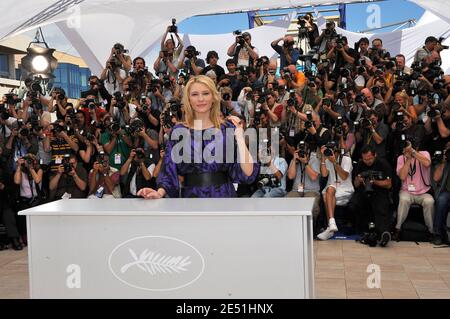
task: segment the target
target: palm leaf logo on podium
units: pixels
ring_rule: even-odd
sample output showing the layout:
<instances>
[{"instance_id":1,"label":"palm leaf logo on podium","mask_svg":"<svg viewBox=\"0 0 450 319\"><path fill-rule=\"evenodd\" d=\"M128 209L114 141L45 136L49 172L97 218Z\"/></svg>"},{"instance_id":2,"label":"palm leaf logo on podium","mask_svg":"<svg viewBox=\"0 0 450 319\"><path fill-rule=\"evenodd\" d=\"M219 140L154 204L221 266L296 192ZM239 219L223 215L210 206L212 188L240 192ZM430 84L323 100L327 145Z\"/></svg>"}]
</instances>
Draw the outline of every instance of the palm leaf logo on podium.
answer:
<instances>
[{"instance_id":1,"label":"palm leaf logo on podium","mask_svg":"<svg viewBox=\"0 0 450 319\"><path fill-rule=\"evenodd\" d=\"M133 250L129 248L128 250L134 261L125 265L120 269L121 273L125 273L129 269L134 266L151 275L154 275L158 273L170 274L175 273L179 273L187 271L186 267L191 264L190 256L185 257L181 256L168 256L158 253L150 251L146 249L138 256Z\"/></svg>"}]
</instances>

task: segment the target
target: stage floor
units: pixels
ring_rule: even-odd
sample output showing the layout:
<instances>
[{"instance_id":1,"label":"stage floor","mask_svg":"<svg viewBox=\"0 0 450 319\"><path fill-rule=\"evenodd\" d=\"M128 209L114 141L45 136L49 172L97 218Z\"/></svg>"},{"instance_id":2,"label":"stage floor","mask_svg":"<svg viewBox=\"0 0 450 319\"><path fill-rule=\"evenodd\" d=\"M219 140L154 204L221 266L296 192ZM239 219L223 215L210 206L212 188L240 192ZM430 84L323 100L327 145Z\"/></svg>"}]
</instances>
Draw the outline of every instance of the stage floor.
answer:
<instances>
[{"instance_id":1,"label":"stage floor","mask_svg":"<svg viewBox=\"0 0 450 319\"><path fill-rule=\"evenodd\" d=\"M355 242L351 240L331 240L326 242L314 241L316 298L337 298L341 299L370 298L380 299L385 298L425 298L443 298L450 299L450 247L434 248L433 244L425 243L417 244L413 242L391 242L387 248L376 247L372 248ZM10 249L0 252L0 299L28 298L28 263L27 250L15 251ZM381 271L381 289L368 289L367 284L367 278L371 275L365 271L370 264L375 264L379 266Z\"/></svg>"}]
</instances>

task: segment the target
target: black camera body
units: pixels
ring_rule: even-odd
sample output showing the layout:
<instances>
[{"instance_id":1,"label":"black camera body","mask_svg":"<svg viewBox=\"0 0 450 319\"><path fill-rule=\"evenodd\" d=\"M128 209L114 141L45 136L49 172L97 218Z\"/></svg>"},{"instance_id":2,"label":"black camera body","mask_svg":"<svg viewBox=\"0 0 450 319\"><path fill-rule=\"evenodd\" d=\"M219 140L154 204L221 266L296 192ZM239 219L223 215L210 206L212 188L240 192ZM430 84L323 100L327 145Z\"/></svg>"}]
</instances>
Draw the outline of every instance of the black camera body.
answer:
<instances>
[{"instance_id":1,"label":"black camera body","mask_svg":"<svg viewBox=\"0 0 450 319\"><path fill-rule=\"evenodd\" d=\"M118 132L121 128L118 122L114 121L112 123L111 121L110 127L109 125L110 130L114 133Z\"/></svg>"},{"instance_id":2,"label":"black camera body","mask_svg":"<svg viewBox=\"0 0 450 319\"><path fill-rule=\"evenodd\" d=\"M245 44L245 40L243 36L242 37L242 32L239 30L235 30L234 32L233 30L233 35L235 35L237 40L237 42L240 46L244 46Z\"/></svg>"},{"instance_id":3,"label":"black camera body","mask_svg":"<svg viewBox=\"0 0 450 319\"><path fill-rule=\"evenodd\" d=\"M18 98L15 97L15 94L11 93L6 93L8 94L5 94L6 99L6 103L9 105L15 105L21 102L22 100Z\"/></svg>"},{"instance_id":4,"label":"black camera body","mask_svg":"<svg viewBox=\"0 0 450 319\"><path fill-rule=\"evenodd\" d=\"M300 158L304 158L308 156L309 152L309 150L305 142L304 141L300 141L297 146L297 152Z\"/></svg>"},{"instance_id":5,"label":"black camera body","mask_svg":"<svg viewBox=\"0 0 450 319\"><path fill-rule=\"evenodd\" d=\"M378 242L378 235L376 231L375 225L372 221L369 225L368 232L365 233L360 241L362 243L370 246L371 247L376 247Z\"/></svg>"},{"instance_id":6,"label":"black camera body","mask_svg":"<svg viewBox=\"0 0 450 319\"><path fill-rule=\"evenodd\" d=\"M369 195L373 194L374 190L371 181L378 181L386 179L383 172L380 171L368 170L359 174L364 180L364 192Z\"/></svg>"},{"instance_id":7,"label":"black camera body","mask_svg":"<svg viewBox=\"0 0 450 319\"><path fill-rule=\"evenodd\" d=\"M195 49L190 48L185 50L185 57L189 59L190 60L194 57L196 57L200 55L201 54L200 52L195 50Z\"/></svg>"},{"instance_id":8,"label":"black camera body","mask_svg":"<svg viewBox=\"0 0 450 319\"><path fill-rule=\"evenodd\" d=\"M442 151L439 150L434 152L432 160L435 165L440 163L445 159L447 163L450 163L450 148L449 148Z\"/></svg>"},{"instance_id":9,"label":"black camera body","mask_svg":"<svg viewBox=\"0 0 450 319\"><path fill-rule=\"evenodd\" d=\"M169 28L169 32L172 33L177 33L178 31L178 29L176 24L176 20L174 17L172 20L172 24Z\"/></svg>"},{"instance_id":10,"label":"black camera body","mask_svg":"<svg viewBox=\"0 0 450 319\"><path fill-rule=\"evenodd\" d=\"M275 175L264 174L260 174L258 177L257 187L260 189L264 187L276 188L281 186L281 182L277 179Z\"/></svg>"},{"instance_id":11,"label":"black camera body","mask_svg":"<svg viewBox=\"0 0 450 319\"><path fill-rule=\"evenodd\" d=\"M305 128L308 129L314 126L313 118L312 116L312 112L310 111L306 111L305 113L307 117L307 121L305 121Z\"/></svg>"},{"instance_id":12,"label":"black camera body","mask_svg":"<svg viewBox=\"0 0 450 319\"><path fill-rule=\"evenodd\" d=\"M141 161L145 159L145 152L141 149L136 149L135 152L136 154L135 159Z\"/></svg>"},{"instance_id":13,"label":"black camera body","mask_svg":"<svg viewBox=\"0 0 450 319\"><path fill-rule=\"evenodd\" d=\"M119 92L115 92L113 95L116 100L116 105L119 110L123 110L125 108L126 104L126 102L124 96Z\"/></svg>"},{"instance_id":14,"label":"black camera body","mask_svg":"<svg viewBox=\"0 0 450 319\"><path fill-rule=\"evenodd\" d=\"M336 150L336 143L332 141L333 142L328 142L326 145L326 149L324 151L324 156L329 157L333 155L335 150Z\"/></svg>"}]
</instances>

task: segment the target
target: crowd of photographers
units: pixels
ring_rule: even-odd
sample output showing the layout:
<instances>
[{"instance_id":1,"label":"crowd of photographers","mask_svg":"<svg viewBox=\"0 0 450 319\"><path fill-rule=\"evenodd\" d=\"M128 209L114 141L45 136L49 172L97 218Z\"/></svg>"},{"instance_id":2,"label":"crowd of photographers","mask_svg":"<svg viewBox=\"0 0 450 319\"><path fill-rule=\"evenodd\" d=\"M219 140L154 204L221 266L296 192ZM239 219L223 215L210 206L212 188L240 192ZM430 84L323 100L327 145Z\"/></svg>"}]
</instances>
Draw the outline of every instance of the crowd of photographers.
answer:
<instances>
[{"instance_id":1,"label":"crowd of photographers","mask_svg":"<svg viewBox=\"0 0 450 319\"><path fill-rule=\"evenodd\" d=\"M418 48L413 65L407 66L403 55L392 56L384 49L382 40L363 38L351 47L346 38L336 33L334 22L327 23L326 29L319 31L310 14L299 18L299 43L289 36L273 40L272 47L280 56L279 61L259 55L249 33L235 32L236 40L227 51L228 57L221 57L213 50L207 53L204 60L194 46L184 47L174 20L162 39L160 52L150 72L142 57L132 59L121 44L115 44L101 74L89 78L90 89L75 103L70 103L62 88L54 88L49 95L43 94L39 80L26 80L26 94L21 98L12 93L4 96L0 109L0 209L13 249L21 249L26 242L26 228L24 220L17 211L62 198L133 198L141 188L154 186L164 155L164 149L171 127L183 118L182 94L184 85L191 76L205 74L214 80L221 95L221 110L224 117L231 114L241 117L247 127L277 129L280 134L278 153L269 143L267 164L262 166L260 175L254 185L238 185L238 195L244 197L314 197L313 213L317 238L323 240L330 238L339 230L334 215L337 206L345 206L351 217L355 231L363 236L364 243L386 246L392 235L398 239L411 204L420 204L423 208L424 220L435 245L447 242L445 225L450 194L450 87L450 77L440 69L440 52L448 48L441 45L442 39L427 38L423 47ZM219 58L226 58L226 70L218 65Z\"/></svg>"}]
</instances>

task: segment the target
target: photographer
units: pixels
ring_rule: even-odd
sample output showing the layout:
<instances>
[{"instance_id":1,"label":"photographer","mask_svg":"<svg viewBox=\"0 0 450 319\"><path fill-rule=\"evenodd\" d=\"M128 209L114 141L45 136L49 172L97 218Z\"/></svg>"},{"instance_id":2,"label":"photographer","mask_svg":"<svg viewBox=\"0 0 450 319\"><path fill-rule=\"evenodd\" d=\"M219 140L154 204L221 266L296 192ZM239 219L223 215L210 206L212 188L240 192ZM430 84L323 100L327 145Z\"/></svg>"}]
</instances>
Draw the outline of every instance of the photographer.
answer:
<instances>
[{"instance_id":1,"label":"photographer","mask_svg":"<svg viewBox=\"0 0 450 319\"><path fill-rule=\"evenodd\" d=\"M204 75L208 72L212 70L215 72L216 76L216 80L221 78L225 73L225 70L219 65L217 63L219 59L218 54L216 51L209 51L207 54L206 58L206 62L208 65L203 69L201 74L205 74Z\"/></svg>"},{"instance_id":2,"label":"photographer","mask_svg":"<svg viewBox=\"0 0 450 319\"><path fill-rule=\"evenodd\" d=\"M161 50L157 58L154 63L153 67L156 74L162 73L163 74L169 74L173 76L176 76L178 72L177 66L173 63L176 63L176 60L173 59L173 55L171 55L167 49L162 49L164 50ZM170 41L172 40L168 40L166 41Z\"/></svg>"},{"instance_id":3,"label":"photographer","mask_svg":"<svg viewBox=\"0 0 450 319\"><path fill-rule=\"evenodd\" d=\"M337 123L334 128L334 141L338 144L341 149L344 149L345 154L352 154L355 146L355 142L356 140L355 136L350 130L349 122L347 118L342 118L341 120L341 124Z\"/></svg>"},{"instance_id":4,"label":"photographer","mask_svg":"<svg viewBox=\"0 0 450 319\"><path fill-rule=\"evenodd\" d=\"M11 129L13 125L17 120L18 119L13 116L12 117L12 113L9 108L4 102L5 102L5 98L3 98L3 102L0 106L0 146L4 145L11 134Z\"/></svg>"},{"instance_id":5,"label":"photographer","mask_svg":"<svg viewBox=\"0 0 450 319\"><path fill-rule=\"evenodd\" d=\"M351 175L352 173L352 161L350 157L341 153L339 148L336 147L334 143L329 143L321 147L321 176L327 180L327 183L322 192L328 223L327 229L316 237L321 240L329 240L338 230L334 217L335 206L343 206L348 203L354 191Z\"/></svg>"},{"instance_id":6,"label":"photographer","mask_svg":"<svg viewBox=\"0 0 450 319\"><path fill-rule=\"evenodd\" d=\"M103 152L98 154L88 178L89 182L89 199L111 199L120 198L121 196L120 188L119 184L120 178L120 174L118 170L112 167L110 167L108 158Z\"/></svg>"},{"instance_id":7,"label":"photographer","mask_svg":"<svg viewBox=\"0 0 450 319\"><path fill-rule=\"evenodd\" d=\"M130 56L126 54L127 52L122 44L116 43L111 50L111 53L101 74L100 79L105 82L105 87L109 94L113 95L112 94L117 91L123 92L123 82L127 77L129 71L132 65L132 61Z\"/></svg>"},{"instance_id":8,"label":"photographer","mask_svg":"<svg viewBox=\"0 0 450 319\"><path fill-rule=\"evenodd\" d=\"M358 52L359 61L365 61L364 64L365 64L372 61L370 60L369 55L369 39L365 37L363 38L361 38L355 45L355 50L359 51Z\"/></svg>"},{"instance_id":9,"label":"photographer","mask_svg":"<svg viewBox=\"0 0 450 319\"><path fill-rule=\"evenodd\" d=\"M295 66L300 56L304 52L300 52L298 48L294 48L294 40L292 36L286 36L275 40L271 43L271 47L280 55L280 70L287 66L293 64ZM278 43L283 39L283 46L280 46Z\"/></svg>"},{"instance_id":10,"label":"photographer","mask_svg":"<svg viewBox=\"0 0 450 319\"><path fill-rule=\"evenodd\" d=\"M432 130L437 133L435 136L441 139L446 139L450 138L450 103L445 103L432 108L432 109L438 110L432 113L428 113L428 118L425 123L425 127L427 134L432 132L431 123L432 123L431 119L434 119L433 123L435 123L437 127L437 130Z\"/></svg>"},{"instance_id":11,"label":"photographer","mask_svg":"<svg viewBox=\"0 0 450 319\"><path fill-rule=\"evenodd\" d=\"M158 132L150 129L146 130L144 122L137 118L131 121L129 126L127 127L128 133L131 137L132 141L132 148L136 149L138 148L142 148L146 151L146 156L148 156L156 151L159 151Z\"/></svg>"},{"instance_id":12,"label":"photographer","mask_svg":"<svg viewBox=\"0 0 450 319\"><path fill-rule=\"evenodd\" d=\"M435 191L435 212L433 224L434 226L434 233L433 244L435 245L450 244L446 229L446 223L448 212L448 208L450 201L450 176L449 172L450 168L450 143L447 143L441 155L441 157L434 170L433 175L433 179L434 183L433 187Z\"/></svg>"},{"instance_id":13,"label":"photographer","mask_svg":"<svg viewBox=\"0 0 450 319\"><path fill-rule=\"evenodd\" d=\"M406 66L406 59L404 55L400 54L399 54L395 56L396 60L396 70L404 73L405 74L411 75L412 71L412 70L410 67Z\"/></svg>"},{"instance_id":14,"label":"photographer","mask_svg":"<svg viewBox=\"0 0 450 319\"><path fill-rule=\"evenodd\" d=\"M254 62L258 57L258 51L255 47L251 45L251 34L247 32L241 33L235 30L236 37L236 41L228 48L227 52L228 56L232 57L236 61L236 65L238 68L242 66L246 67L253 66Z\"/></svg>"},{"instance_id":15,"label":"photographer","mask_svg":"<svg viewBox=\"0 0 450 319\"><path fill-rule=\"evenodd\" d=\"M414 62L420 62L424 60L426 58L432 55L432 52L436 50L438 45L438 39L433 36L430 36L426 38L424 46L416 51L414 58Z\"/></svg>"},{"instance_id":16,"label":"photographer","mask_svg":"<svg viewBox=\"0 0 450 319\"><path fill-rule=\"evenodd\" d=\"M87 185L87 174L83 166L78 163L77 156L74 154L70 155L66 154L54 173L50 178L49 188L50 192L50 200L77 198L85 198L85 192Z\"/></svg>"},{"instance_id":17,"label":"photographer","mask_svg":"<svg viewBox=\"0 0 450 319\"><path fill-rule=\"evenodd\" d=\"M379 116L377 112L373 110L369 110L371 111L366 112L365 119L361 121L360 130L355 134L356 136L357 143L364 146L369 144L375 151L378 159L386 159L386 141L389 133L389 129L387 125L379 119ZM359 155L355 158L359 159Z\"/></svg>"},{"instance_id":18,"label":"photographer","mask_svg":"<svg viewBox=\"0 0 450 319\"><path fill-rule=\"evenodd\" d=\"M430 185L431 163L430 154L425 151L419 151L418 143L407 139L399 146L402 150L403 154L397 157L397 167L396 171L402 183L399 195L399 203L397 213L397 221L395 229L394 237L397 241L399 238L401 227L408 215L410 205L414 203L421 205L423 208L424 219L430 233L433 234L434 202L433 196L429 193L431 189Z\"/></svg>"},{"instance_id":19,"label":"photographer","mask_svg":"<svg viewBox=\"0 0 450 319\"><path fill-rule=\"evenodd\" d=\"M269 92L265 94L265 100L262 104L261 107L262 111L268 115L270 122L270 127L277 127L281 126L282 114L284 112L284 108L282 104L280 104L276 103L275 94L274 92L270 91Z\"/></svg>"},{"instance_id":20,"label":"photographer","mask_svg":"<svg viewBox=\"0 0 450 319\"><path fill-rule=\"evenodd\" d=\"M365 145L361 152L362 156L354 170L355 179L354 180L355 192L352 196L349 203L349 207L356 221L356 233L361 234L368 231L367 225L371 222L375 222L376 231L380 240L380 246L385 247L391 239L390 230L392 222L392 212L390 211L389 192L392 186L392 170L389 164L384 160L378 157L375 148L370 145Z\"/></svg>"},{"instance_id":21,"label":"photographer","mask_svg":"<svg viewBox=\"0 0 450 319\"><path fill-rule=\"evenodd\" d=\"M314 43L314 46L319 46L319 52L321 53L326 51L327 49L327 43L329 43L332 38L334 38L337 34L335 28L336 26L334 21L330 21L326 23L326 28L322 30L322 32L319 37L315 38L314 42L310 42L310 43Z\"/></svg>"},{"instance_id":22,"label":"photographer","mask_svg":"<svg viewBox=\"0 0 450 319\"><path fill-rule=\"evenodd\" d=\"M122 127L128 124L131 118L135 117L136 105L129 103L125 96L119 92L115 92L111 101L110 114L114 121L118 122L121 127Z\"/></svg>"},{"instance_id":23,"label":"photographer","mask_svg":"<svg viewBox=\"0 0 450 319\"><path fill-rule=\"evenodd\" d=\"M2 159L0 162L0 219L3 223L5 227L6 235L11 243L14 250L20 250L23 248L20 239L20 235L17 226L16 215L13 208L14 196L14 186L11 179L10 169L7 168L4 161ZM6 243L0 243L0 250L7 248ZM0 145L0 160L4 152L3 151Z\"/></svg>"},{"instance_id":24,"label":"photographer","mask_svg":"<svg viewBox=\"0 0 450 319\"><path fill-rule=\"evenodd\" d=\"M179 60L178 69L182 69L185 74L196 76L201 74L203 69L205 68L205 64L204 60L196 58L200 55L200 51L199 53L194 46L190 45L185 49L184 54L184 58Z\"/></svg>"},{"instance_id":25,"label":"photographer","mask_svg":"<svg viewBox=\"0 0 450 319\"><path fill-rule=\"evenodd\" d=\"M400 146L402 143L402 139L406 138L413 141L420 148L422 148L425 137L425 131L424 126L413 123L412 118L407 114L399 110L394 117L394 121L392 124L392 134L393 144L389 147L392 151L396 151L400 150L401 154L402 150ZM398 154L393 154L395 161Z\"/></svg>"},{"instance_id":26,"label":"photographer","mask_svg":"<svg viewBox=\"0 0 450 319\"><path fill-rule=\"evenodd\" d=\"M161 51L167 51L167 56L172 63L176 62L180 56L182 52L184 45L181 39L178 34L178 29L176 25L176 20L172 18L172 25L167 27L166 31L161 39L160 47ZM176 47L172 34L176 34L175 35L179 44ZM168 33L171 33L171 39L166 39ZM177 74L171 74L174 76Z\"/></svg>"},{"instance_id":27,"label":"photographer","mask_svg":"<svg viewBox=\"0 0 450 319\"><path fill-rule=\"evenodd\" d=\"M287 173L288 179L293 180L293 190L288 193L286 197L312 197L315 199L312 211L314 222L320 214L320 187L319 182L320 178L320 162L315 151L310 151L306 143L300 141L295 151L293 160L291 160Z\"/></svg>"},{"instance_id":28,"label":"photographer","mask_svg":"<svg viewBox=\"0 0 450 319\"><path fill-rule=\"evenodd\" d=\"M157 108L153 108L151 104L151 100L149 96L142 95L138 101L138 103L136 106L136 113L134 119L139 118L143 123L146 128L154 130L158 132L160 127L160 123L159 120L161 113Z\"/></svg>"},{"instance_id":29,"label":"photographer","mask_svg":"<svg viewBox=\"0 0 450 319\"><path fill-rule=\"evenodd\" d=\"M43 171L36 159L35 155L31 154L26 154L25 156L18 159L14 176L14 184L19 186L19 197L17 198L16 209L18 211L24 210L42 204L41 190L42 184ZM26 224L24 216L17 216L17 221L19 233L23 238L26 234Z\"/></svg>"},{"instance_id":30,"label":"photographer","mask_svg":"<svg viewBox=\"0 0 450 319\"><path fill-rule=\"evenodd\" d=\"M150 183L155 168L155 164L146 159L144 151L141 147L137 149L132 149L128 158L120 170L120 174L124 182L124 186L122 194L124 198L138 198L137 194L141 189L152 186Z\"/></svg>"},{"instance_id":31,"label":"photographer","mask_svg":"<svg viewBox=\"0 0 450 319\"><path fill-rule=\"evenodd\" d=\"M24 124L23 120L21 119L13 123L11 129L11 133L5 145L4 152L4 156L9 159L9 166L12 170L16 170L16 165L18 158L22 157L29 153L34 154L38 153L38 141L37 136L33 134L32 127L28 124Z\"/></svg>"},{"instance_id":32,"label":"photographer","mask_svg":"<svg viewBox=\"0 0 450 319\"><path fill-rule=\"evenodd\" d=\"M51 152L51 156L52 160L51 165L51 171L55 172L62 161L65 154L73 154L77 153L79 149L78 142L79 142L76 138L73 133L69 133L66 128L65 122L58 120L47 128L43 142L45 152Z\"/></svg>"},{"instance_id":33,"label":"photographer","mask_svg":"<svg viewBox=\"0 0 450 319\"><path fill-rule=\"evenodd\" d=\"M369 57L371 60L373 65L383 64L387 64L390 60L390 53L386 51L383 47L383 43L381 39L377 38L373 40L372 41L372 48L369 49Z\"/></svg>"},{"instance_id":34,"label":"photographer","mask_svg":"<svg viewBox=\"0 0 450 319\"><path fill-rule=\"evenodd\" d=\"M50 104L48 110L51 113L56 112L57 119L62 119L64 118L66 114L66 110L68 102L68 99L66 95L64 90L61 88L54 88L52 92L51 97Z\"/></svg>"},{"instance_id":35,"label":"photographer","mask_svg":"<svg viewBox=\"0 0 450 319\"><path fill-rule=\"evenodd\" d=\"M357 60L357 52L353 49L349 47L347 37L340 37L332 40L331 44L331 48L327 54L327 59L336 61L334 71L333 71L336 75L340 72L341 68L344 68L347 64L354 65Z\"/></svg>"},{"instance_id":36,"label":"photographer","mask_svg":"<svg viewBox=\"0 0 450 319\"><path fill-rule=\"evenodd\" d=\"M99 77L95 75L91 75L88 79L89 83L89 89L86 91L81 92L81 96L80 103L84 98L87 99L92 99L97 101L100 100L106 100L107 102L106 106L109 107L112 96L108 92L104 85L104 81L99 79Z\"/></svg>"},{"instance_id":37,"label":"photographer","mask_svg":"<svg viewBox=\"0 0 450 319\"><path fill-rule=\"evenodd\" d=\"M134 98L138 95L143 95L146 90L148 83L150 83L152 76L148 71L144 58L140 57L136 57L133 61L133 71L130 72L128 78L123 82L128 84L128 90L124 86L124 92L128 91L133 92ZM129 82L134 80L135 85L130 88Z\"/></svg>"},{"instance_id":38,"label":"photographer","mask_svg":"<svg viewBox=\"0 0 450 319\"><path fill-rule=\"evenodd\" d=\"M267 142L267 148L266 150L267 154L263 154L263 150L261 148L259 156L261 164L260 170L260 174L258 178L258 190L251 196L252 198L263 197L269 198L278 197L286 197L286 174L288 167L288 165L285 159L280 156L272 146L270 142Z\"/></svg>"},{"instance_id":39,"label":"photographer","mask_svg":"<svg viewBox=\"0 0 450 319\"><path fill-rule=\"evenodd\" d=\"M235 109L240 109L238 103L231 100L232 98L232 91L230 87L223 87L219 90L221 97L221 108L222 114L226 117L230 115L236 116L240 116L240 112L239 112Z\"/></svg>"},{"instance_id":40,"label":"photographer","mask_svg":"<svg viewBox=\"0 0 450 319\"><path fill-rule=\"evenodd\" d=\"M132 143L131 139L127 134L121 127L119 123L114 120L107 128L105 132L101 134L100 142L103 146L104 150L109 156L109 160L110 166L115 168L119 170L125 162L129 155L130 149L132 147Z\"/></svg>"}]
</instances>

